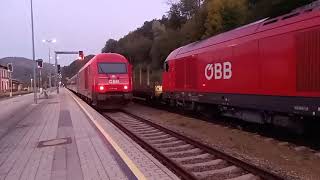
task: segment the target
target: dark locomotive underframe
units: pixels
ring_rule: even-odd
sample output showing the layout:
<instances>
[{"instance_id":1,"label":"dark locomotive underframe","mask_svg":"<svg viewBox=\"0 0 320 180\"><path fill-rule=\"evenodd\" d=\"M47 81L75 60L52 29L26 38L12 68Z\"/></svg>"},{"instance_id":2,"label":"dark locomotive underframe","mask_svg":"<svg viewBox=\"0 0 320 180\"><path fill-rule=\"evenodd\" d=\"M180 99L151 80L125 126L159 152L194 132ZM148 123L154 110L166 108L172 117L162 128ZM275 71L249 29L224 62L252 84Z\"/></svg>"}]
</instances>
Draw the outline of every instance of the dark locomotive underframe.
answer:
<instances>
[{"instance_id":1,"label":"dark locomotive underframe","mask_svg":"<svg viewBox=\"0 0 320 180\"><path fill-rule=\"evenodd\" d=\"M221 115L241 119L245 121L262 124L270 124L291 129L298 132L303 131L305 120L312 121L320 119L320 108L316 105L320 102L320 98L298 97L275 96L261 95L228 94L210 93L180 92L164 92L162 96L163 100L169 104L175 106L180 106L186 109L194 111L209 111L212 113L220 113Z\"/></svg>"}]
</instances>

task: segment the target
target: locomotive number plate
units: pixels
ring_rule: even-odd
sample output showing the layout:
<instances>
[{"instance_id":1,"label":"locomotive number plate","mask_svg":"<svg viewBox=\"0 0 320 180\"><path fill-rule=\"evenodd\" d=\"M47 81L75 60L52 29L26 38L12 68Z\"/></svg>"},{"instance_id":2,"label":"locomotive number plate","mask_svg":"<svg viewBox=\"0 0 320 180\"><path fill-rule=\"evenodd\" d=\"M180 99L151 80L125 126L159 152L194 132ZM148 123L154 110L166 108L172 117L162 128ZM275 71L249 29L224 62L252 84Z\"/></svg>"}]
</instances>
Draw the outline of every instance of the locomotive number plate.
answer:
<instances>
[{"instance_id":1,"label":"locomotive number plate","mask_svg":"<svg viewBox=\"0 0 320 180\"><path fill-rule=\"evenodd\" d=\"M119 84L120 82L120 80L109 80L108 83L111 84Z\"/></svg>"}]
</instances>

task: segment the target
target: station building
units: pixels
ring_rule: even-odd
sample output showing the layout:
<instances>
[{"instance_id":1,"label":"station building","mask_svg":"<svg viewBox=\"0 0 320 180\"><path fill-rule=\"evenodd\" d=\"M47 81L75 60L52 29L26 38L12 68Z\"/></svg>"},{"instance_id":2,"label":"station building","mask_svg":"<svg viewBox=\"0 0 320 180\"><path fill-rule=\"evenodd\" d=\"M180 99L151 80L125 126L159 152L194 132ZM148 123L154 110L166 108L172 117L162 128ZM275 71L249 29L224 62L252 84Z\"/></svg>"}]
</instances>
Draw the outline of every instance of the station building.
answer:
<instances>
[{"instance_id":1,"label":"station building","mask_svg":"<svg viewBox=\"0 0 320 180\"><path fill-rule=\"evenodd\" d=\"M9 75L8 68L6 66L0 65L0 83L1 81L0 88L0 93L8 92L10 88L9 79Z\"/></svg>"}]
</instances>

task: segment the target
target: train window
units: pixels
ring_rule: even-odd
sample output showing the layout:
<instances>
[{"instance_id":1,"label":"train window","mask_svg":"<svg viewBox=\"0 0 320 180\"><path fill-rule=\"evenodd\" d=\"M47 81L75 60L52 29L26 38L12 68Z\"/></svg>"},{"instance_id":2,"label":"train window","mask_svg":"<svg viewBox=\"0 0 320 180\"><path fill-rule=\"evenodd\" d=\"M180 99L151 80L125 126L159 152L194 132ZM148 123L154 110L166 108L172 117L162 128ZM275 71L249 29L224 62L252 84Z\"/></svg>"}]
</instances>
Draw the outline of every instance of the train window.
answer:
<instances>
[{"instance_id":1,"label":"train window","mask_svg":"<svg viewBox=\"0 0 320 180\"><path fill-rule=\"evenodd\" d=\"M301 13L296 13L289 15L282 18L283 20L291 18L296 16L300 14Z\"/></svg>"},{"instance_id":2,"label":"train window","mask_svg":"<svg viewBox=\"0 0 320 180\"><path fill-rule=\"evenodd\" d=\"M310 12L314 9L308 9L306 10L304 11L306 12Z\"/></svg>"},{"instance_id":3,"label":"train window","mask_svg":"<svg viewBox=\"0 0 320 180\"><path fill-rule=\"evenodd\" d=\"M264 25L266 25L274 23L278 21L279 20L276 19L269 21L263 24Z\"/></svg>"},{"instance_id":4,"label":"train window","mask_svg":"<svg viewBox=\"0 0 320 180\"><path fill-rule=\"evenodd\" d=\"M98 67L100 75L101 74L126 74L127 72L127 68L126 63L98 63Z\"/></svg>"}]
</instances>

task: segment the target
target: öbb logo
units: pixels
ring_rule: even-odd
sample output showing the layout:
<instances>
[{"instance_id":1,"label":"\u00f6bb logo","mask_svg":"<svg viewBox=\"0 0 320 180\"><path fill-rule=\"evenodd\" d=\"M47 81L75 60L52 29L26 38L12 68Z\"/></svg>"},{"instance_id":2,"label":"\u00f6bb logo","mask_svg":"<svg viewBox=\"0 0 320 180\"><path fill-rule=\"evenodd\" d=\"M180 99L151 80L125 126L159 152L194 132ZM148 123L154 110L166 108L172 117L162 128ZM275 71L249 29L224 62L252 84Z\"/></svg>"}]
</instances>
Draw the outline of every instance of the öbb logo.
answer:
<instances>
[{"instance_id":1,"label":"\u00f6bb logo","mask_svg":"<svg viewBox=\"0 0 320 180\"><path fill-rule=\"evenodd\" d=\"M118 80L109 80L108 83L111 84L119 84L121 82Z\"/></svg>"},{"instance_id":2,"label":"\u00f6bb logo","mask_svg":"<svg viewBox=\"0 0 320 180\"><path fill-rule=\"evenodd\" d=\"M207 65L205 69L205 76L207 80L211 80L213 77L217 80L224 79L231 79L232 75L232 66L231 62L226 62L222 63L208 64Z\"/></svg>"}]
</instances>

